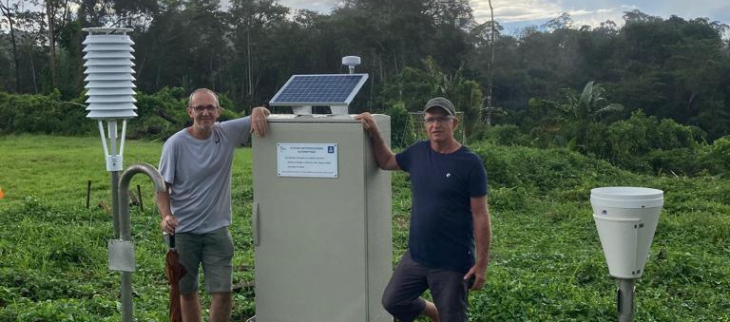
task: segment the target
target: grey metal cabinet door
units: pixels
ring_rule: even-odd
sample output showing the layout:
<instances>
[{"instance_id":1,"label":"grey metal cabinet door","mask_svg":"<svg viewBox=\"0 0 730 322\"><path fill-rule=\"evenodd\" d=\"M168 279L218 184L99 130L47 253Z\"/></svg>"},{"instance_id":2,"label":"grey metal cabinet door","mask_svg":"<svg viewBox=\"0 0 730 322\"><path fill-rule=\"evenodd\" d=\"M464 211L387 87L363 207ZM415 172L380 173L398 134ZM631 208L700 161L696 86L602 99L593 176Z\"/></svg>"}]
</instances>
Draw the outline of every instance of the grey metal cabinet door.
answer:
<instances>
[{"instance_id":1,"label":"grey metal cabinet door","mask_svg":"<svg viewBox=\"0 0 730 322\"><path fill-rule=\"evenodd\" d=\"M270 123L271 132L267 137L254 139L253 146L254 189L255 259L256 306L257 322L311 322L318 321L349 322L366 321L368 314L366 221L365 212L365 185L362 126L358 123L319 124L315 123ZM277 143L336 143L338 147L338 178L321 178L277 177Z\"/></svg>"}]
</instances>

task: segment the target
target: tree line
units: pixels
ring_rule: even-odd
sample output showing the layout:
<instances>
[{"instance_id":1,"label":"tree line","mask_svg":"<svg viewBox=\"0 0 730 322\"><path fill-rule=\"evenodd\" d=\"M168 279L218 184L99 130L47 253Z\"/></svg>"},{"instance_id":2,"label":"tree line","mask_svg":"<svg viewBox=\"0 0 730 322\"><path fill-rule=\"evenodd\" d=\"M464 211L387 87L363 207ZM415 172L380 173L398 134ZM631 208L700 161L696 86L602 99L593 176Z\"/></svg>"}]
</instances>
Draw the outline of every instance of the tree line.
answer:
<instances>
[{"instance_id":1,"label":"tree line","mask_svg":"<svg viewBox=\"0 0 730 322\"><path fill-rule=\"evenodd\" d=\"M4 32L0 36L0 91L18 94L43 94L82 104L83 100L83 28L99 26L129 27L134 42L138 92L152 94L168 88L176 88L163 94L188 92L195 87L207 87L225 95L233 112L244 113L251 107L267 102L292 74L323 73L345 73L339 58L348 55L361 55L363 63L357 70L371 75L352 106L351 113L367 109L401 116L394 123L405 128L407 113L420 110L427 99L437 95L450 97L462 111L467 134L479 138L494 132L493 126L514 126L533 146L564 146L591 154L611 149L594 144L601 128L642 115L660 122L665 119L690 128L693 142L711 142L730 133L730 43L727 24L705 18L657 17L636 10L624 13L622 27L610 19L596 27L576 25L568 14L564 13L542 25L523 28L516 34L507 34L497 21L475 22L468 0L343 0L329 14L287 8L273 0L231 0L225 9L218 0L0 0ZM176 114L157 107L159 117Z\"/></svg>"}]
</instances>

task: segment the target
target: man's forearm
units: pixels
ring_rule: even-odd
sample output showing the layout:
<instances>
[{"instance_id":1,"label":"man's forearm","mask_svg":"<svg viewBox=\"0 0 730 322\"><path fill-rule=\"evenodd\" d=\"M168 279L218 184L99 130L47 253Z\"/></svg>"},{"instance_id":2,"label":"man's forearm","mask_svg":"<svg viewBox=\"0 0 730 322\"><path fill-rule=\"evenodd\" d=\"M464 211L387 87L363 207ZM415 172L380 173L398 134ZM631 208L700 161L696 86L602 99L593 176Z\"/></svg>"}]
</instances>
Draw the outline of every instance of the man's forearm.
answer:
<instances>
[{"instance_id":1,"label":"man's forearm","mask_svg":"<svg viewBox=\"0 0 730 322\"><path fill-rule=\"evenodd\" d=\"M380 168L384 170L398 170L400 169L394 154L385 143L378 128L377 123L373 115L367 112L354 116L354 119L362 122L364 130L365 130L369 137L371 142L374 155L377 163Z\"/></svg>"},{"instance_id":2,"label":"man's forearm","mask_svg":"<svg viewBox=\"0 0 730 322\"><path fill-rule=\"evenodd\" d=\"M385 143L381 135L379 130L375 129L369 131L369 135L371 142L373 146L373 151L375 155L376 160L380 168L386 168L389 160L393 157L394 153L390 149Z\"/></svg>"},{"instance_id":3,"label":"man's forearm","mask_svg":"<svg viewBox=\"0 0 730 322\"><path fill-rule=\"evenodd\" d=\"M171 216L172 215L170 205L170 197L169 192L165 191L161 192L157 192L157 206L162 219L163 219L167 216Z\"/></svg>"},{"instance_id":4,"label":"man's forearm","mask_svg":"<svg viewBox=\"0 0 730 322\"><path fill-rule=\"evenodd\" d=\"M474 223L476 261L476 265L483 268L486 268L489 262L489 256L491 245L491 224L488 212L484 215L476 216Z\"/></svg>"}]
</instances>

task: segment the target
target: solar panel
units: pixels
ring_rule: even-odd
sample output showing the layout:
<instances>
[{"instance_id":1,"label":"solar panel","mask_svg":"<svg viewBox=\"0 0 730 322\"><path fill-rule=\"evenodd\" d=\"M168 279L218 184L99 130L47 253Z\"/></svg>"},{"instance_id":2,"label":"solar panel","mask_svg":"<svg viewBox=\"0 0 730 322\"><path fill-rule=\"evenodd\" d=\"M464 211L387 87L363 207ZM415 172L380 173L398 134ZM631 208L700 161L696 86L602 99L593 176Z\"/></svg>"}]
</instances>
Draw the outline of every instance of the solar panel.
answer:
<instances>
[{"instance_id":1,"label":"solar panel","mask_svg":"<svg viewBox=\"0 0 730 322\"><path fill-rule=\"evenodd\" d=\"M368 78L368 74L320 74L318 75L293 75L268 103L272 106L346 106L350 104L354 97Z\"/></svg>"}]
</instances>

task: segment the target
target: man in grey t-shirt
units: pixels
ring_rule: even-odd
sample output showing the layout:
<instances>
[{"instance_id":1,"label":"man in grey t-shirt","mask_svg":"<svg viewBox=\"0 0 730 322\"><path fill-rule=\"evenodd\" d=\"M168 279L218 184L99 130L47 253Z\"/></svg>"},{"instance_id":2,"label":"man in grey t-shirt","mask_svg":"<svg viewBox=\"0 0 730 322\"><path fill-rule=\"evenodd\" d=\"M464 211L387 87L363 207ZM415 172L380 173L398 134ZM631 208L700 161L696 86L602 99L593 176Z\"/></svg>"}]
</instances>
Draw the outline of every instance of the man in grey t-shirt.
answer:
<instances>
[{"instance_id":1,"label":"man in grey t-shirt","mask_svg":"<svg viewBox=\"0 0 730 322\"><path fill-rule=\"evenodd\" d=\"M162 219L160 225L165 232L176 235L176 247L180 256L180 261L187 271L180 283L182 315L184 321L201 321L201 311L198 293L198 271L201 263L204 270L206 289L211 295L210 322L229 321L232 308L232 268L233 244L228 227L231 223L231 169L235 148L248 140L251 132L259 136L266 135L268 109L259 106L252 110L251 116L218 123L220 108L217 96L212 90L202 88L194 91L190 96L187 112L194 124L178 132L169 138L164 145L159 168L167 186L167 191L158 193L158 206Z\"/></svg>"}]
</instances>

